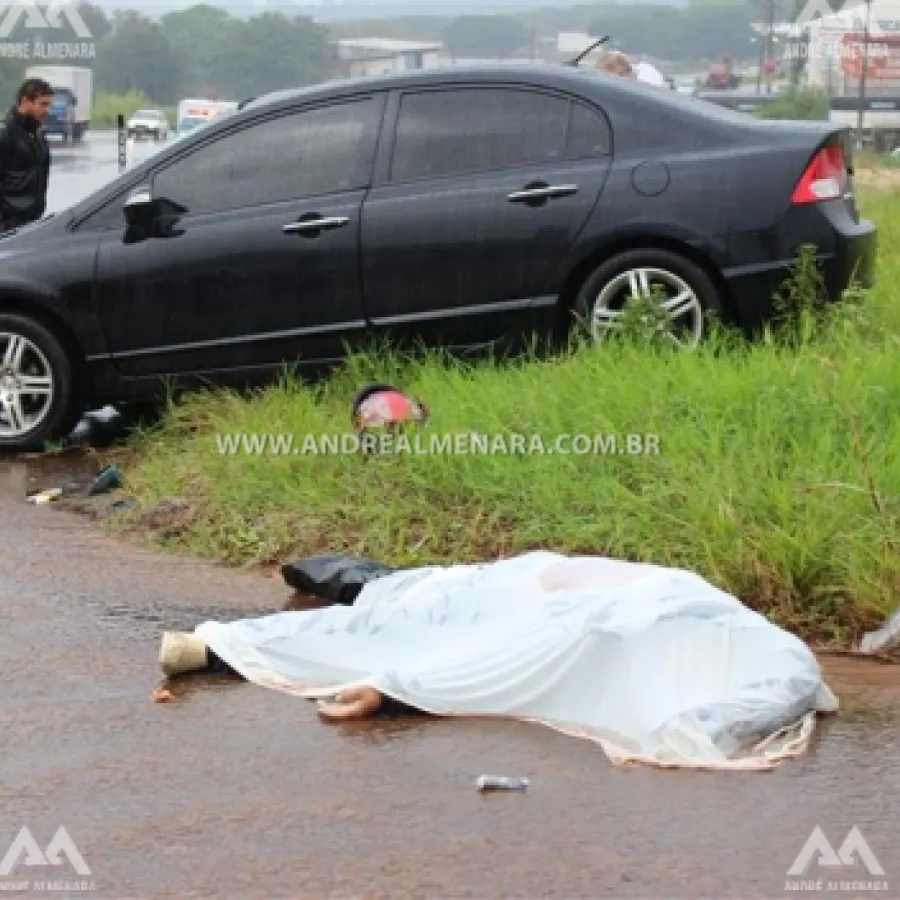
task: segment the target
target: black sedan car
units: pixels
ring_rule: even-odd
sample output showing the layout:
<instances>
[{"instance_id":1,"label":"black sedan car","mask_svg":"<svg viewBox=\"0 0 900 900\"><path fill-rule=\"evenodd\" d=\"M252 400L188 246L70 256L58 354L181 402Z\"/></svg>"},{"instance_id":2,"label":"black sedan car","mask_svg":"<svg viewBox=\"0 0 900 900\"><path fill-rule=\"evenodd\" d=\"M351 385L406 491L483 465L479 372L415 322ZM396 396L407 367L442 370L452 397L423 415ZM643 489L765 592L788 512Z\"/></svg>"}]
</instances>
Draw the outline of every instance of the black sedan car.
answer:
<instances>
[{"instance_id":1,"label":"black sedan car","mask_svg":"<svg viewBox=\"0 0 900 900\"><path fill-rule=\"evenodd\" d=\"M327 366L374 335L458 349L486 345L536 330L557 333L583 315L598 339L615 327L629 298L650 295L671 315L672 339L689 345L703 338L704 310L713 310L750 330L771 314L771 300L804 243L818 246L828 289L835 298L850 281L871 284L876 243L874 226L858 216L853 194L847 134L830 124L762 121L666 90L577 68L536 64L532 66L458 67L321 85L257 98L238 112L170 146L69 210L0 237L0 446L24 450L65 435L86 407L143 399L163 383L251 385L267 380L289 365Z\"/></svg>"}]
</instances>

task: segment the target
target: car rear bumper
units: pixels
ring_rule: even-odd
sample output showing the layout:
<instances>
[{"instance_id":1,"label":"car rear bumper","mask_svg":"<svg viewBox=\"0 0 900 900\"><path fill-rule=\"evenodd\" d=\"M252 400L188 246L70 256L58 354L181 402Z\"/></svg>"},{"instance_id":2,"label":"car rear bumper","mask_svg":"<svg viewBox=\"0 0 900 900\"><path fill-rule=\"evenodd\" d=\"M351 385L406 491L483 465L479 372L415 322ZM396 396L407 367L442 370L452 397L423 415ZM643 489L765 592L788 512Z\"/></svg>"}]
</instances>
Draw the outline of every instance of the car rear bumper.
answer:
<instances>
[{"instance_id":1,"label":"car rear bumper","mask_svg":"<svg viewBox=\"0 0 900 900\"><path fill-rule=\"evenodd\" d=\"M129 126L127 130L129 136L138 137L149 137L154 136L161 132L161 128L152 127L141 125L136 126Z\"/></svg>"},{"instance_id":2,"label":"car rear bumper","mask_svg":"<svg viewBox=\"0 0 900 900\"><path fill-rule=\"evenodd\" d=\"M731 243L731 258L742 263L725 268L722 273L728 288L731 310L739 326L746 330L756 330L774 315L775 307L774 298L794 270L800 248L805 245L814 245L821 268L826 299L831 302L838 301L851 285L871 289L876 279L877 229L873 223L864 219L855 220L842 202L792 212L776 231L752 236L739 236ZM751 254L761 256L766 248L770 251L770 260L757 263L740 260ZM773 249L779 251L773 261L771 255ZM755 244L755 254L750 247Z\"/></svg>"}]
</instances>

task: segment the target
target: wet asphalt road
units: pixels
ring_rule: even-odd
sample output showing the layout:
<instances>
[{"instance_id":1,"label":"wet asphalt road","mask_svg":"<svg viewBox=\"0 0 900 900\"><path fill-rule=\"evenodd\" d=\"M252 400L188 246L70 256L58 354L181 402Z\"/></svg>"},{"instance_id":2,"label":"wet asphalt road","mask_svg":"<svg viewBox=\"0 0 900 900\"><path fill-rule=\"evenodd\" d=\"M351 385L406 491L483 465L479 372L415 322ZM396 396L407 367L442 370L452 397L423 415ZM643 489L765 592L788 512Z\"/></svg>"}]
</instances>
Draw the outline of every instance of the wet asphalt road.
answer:
<instances>
[{"instance_id":1,"label":"wet asphalt road","mask_svg":"<svg viewBox=\"0 0 900 900\"><path fill-rule=\"evenodd\" d=\"M160 632L188 628L207 618L231 619L283 609L291 598L281 579L218 569L188 560L156 556L98 532L70 513L8 501L0 516L0 664L5 677L0 713L4 749L0 775L0 856L26 824L42 849L62 824L88 864L94 897L378 897L785 898L786 873L816 824L837 847L855 823L882 864L890 890L876 896L900 896L900 863L896 854L897 798L900 794L900 679L897 668L836 658L826 662L832 687L846 706L841 714L824 722L812 754L770 774L730 775L614 769L593 745L533 725L428 719L324 725L304 700L236 681L201 676L171 683L175 701L154 705ZM525 794L478 795L472 784L481 773L528 775L533 785ZM64 859L56 875L22 866L0 879L0 889L20 880L77 878ZM807 878L871 879L864 869L815 870ZM825 891L831 897L872 896L871 892Z\"/></svg>"},{"instance_id":2,"label":"wet asphalt road","mask_svg":"<svg viewBox=\"0 0 900 900\"><path fill-rule=\"evenodd\" d=\"M32 882L89 883L91 892L54 890L55 896L272 898L335 897L786 898L787 871L817 824L837 850L851 826L857 825L886 873L873 878L862 865L831 869L812 867L804 878L824 888L805 895L836 897L900 896L900 860L896 852L900 771L900 668L826 658L830 685L845 706L839 715L823 722L812 754L771 774L733 775L614 769L595 746L528 724L416 719L325 726L303 700L230 680L196 677L171 684L175 701L156 705L149 698L159 682L157 655L162 630L187 629L208 618L234 619L283 609L292 597L280 578L224 570L187 560L156 556L94 529L72 514L4 499L0 522L0 669L5 677L0 712L3 754L0 769L0 859L24 825L42 850L64 825L91 871L79 877L65 861L58 868L20 865L0 877L0 890L10 896L46 896ZM91 135L86 149L55 151L50 204L61 209L116 174L115 137ZM481 773L528 775L533 783L525 794L478 795L472 784ZM887 890L829 889L828 881L887 881Z\"/></svg>"}]
</instances>

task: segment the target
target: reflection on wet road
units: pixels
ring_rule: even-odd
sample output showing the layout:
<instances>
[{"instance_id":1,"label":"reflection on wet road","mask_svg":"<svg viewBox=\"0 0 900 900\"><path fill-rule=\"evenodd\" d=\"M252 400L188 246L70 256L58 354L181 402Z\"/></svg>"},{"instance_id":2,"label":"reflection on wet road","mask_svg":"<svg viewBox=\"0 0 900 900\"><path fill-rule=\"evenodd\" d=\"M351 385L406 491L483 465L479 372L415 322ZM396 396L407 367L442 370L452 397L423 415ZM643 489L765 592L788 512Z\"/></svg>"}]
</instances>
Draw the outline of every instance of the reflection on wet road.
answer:
<instances>
[{"instance_id":1,"label":"reflection on wet road","mask_svg":"<svg viewBox=\"0 0 900 900\"><path fill-rule=\"evenodd\" d=\"M56 213L78 202L92 192L109 183L119 174L117 136L115 132L88 132L82 145L65 145L53 137L49 138L52 160L47 213ZM143 141L129 146L127 161L129 166L136 164L166 146L165 142L159 144Z\"/></svg>"},{"instance_id":2,"label":"reflection on wet road","mask_svg":"<svg viewBox=\"0 0 900 900\"><path fill-rule=\"evenodd\" d=\"M279 610L290 597L279 576L269 578L155 556L92 530L67 513L20 504L0 511L0 657L3 679L0 858L25 824L43 849L62 824L91 868L92 897L342 897L693 898L786 898L787 871L817 824L836 849L856 824L886 872L874 878L860 865L829 870L812 865L805 878L889 882L876 896L900 895L900 864L895 850L900 779L900 679L897 668L826 659L829 682L845 706L839 715L823 722L812 754L770 774L716 774L613 769L600 749L535 725L435 719L323 726L310 705L294 697L230 680L199 678L173 684L174 702L154 705L149 698L160 677L156 661L161 630L190 628L206 618L229 619ZM482 773L529 776L532 785L526 793L479 795L473 782ZM16 879L75 879L66 865L53 874L19 865ZM824 892L831 897L872 896L870 891Z\"/></svg>"}]
</instances>

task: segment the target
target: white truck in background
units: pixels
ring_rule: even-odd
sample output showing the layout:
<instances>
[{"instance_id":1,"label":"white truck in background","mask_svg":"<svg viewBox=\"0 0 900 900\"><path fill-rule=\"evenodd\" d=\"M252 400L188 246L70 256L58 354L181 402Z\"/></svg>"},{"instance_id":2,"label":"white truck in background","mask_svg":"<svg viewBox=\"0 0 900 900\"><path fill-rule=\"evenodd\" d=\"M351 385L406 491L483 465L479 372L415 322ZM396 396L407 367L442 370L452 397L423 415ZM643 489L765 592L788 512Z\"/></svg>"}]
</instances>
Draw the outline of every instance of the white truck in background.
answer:
<instances>
[{"instance_id":1,"label":"white truck in background","mask_svg":"<svg viewBox=\"0 0 900 900\"><path fill-rule=\"evenodd\" d=\"M52 66L30 66L25 73L26 78L40 78L48 82L54 90L54 98L50 113L45 120L44 125L47 134L61 136L64 142L80 142L90 125L93 102L93 72L89 67Z\"/></svg>"},{"instance_id":2,"label":"white truck in background","mask_svg":"<svg viewBox=\"0 0 900 900\"><path fill-rule=\"evenodd\" d=\"M231 114L237 110L238 103L231 101L215 101L199 98L186 98L179 102L176 115L176 132L180 137L222 116Z\"/></svg>"}]
</instances>

